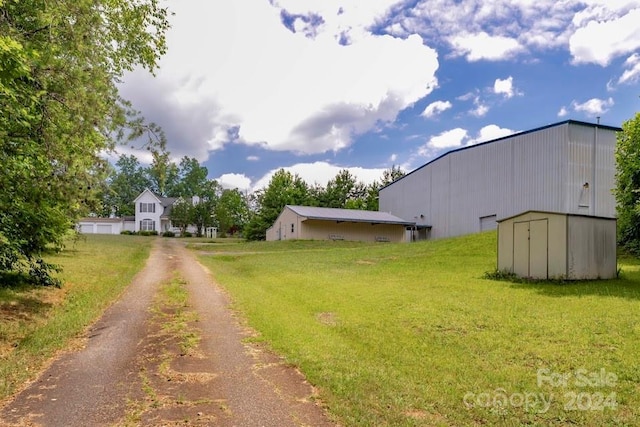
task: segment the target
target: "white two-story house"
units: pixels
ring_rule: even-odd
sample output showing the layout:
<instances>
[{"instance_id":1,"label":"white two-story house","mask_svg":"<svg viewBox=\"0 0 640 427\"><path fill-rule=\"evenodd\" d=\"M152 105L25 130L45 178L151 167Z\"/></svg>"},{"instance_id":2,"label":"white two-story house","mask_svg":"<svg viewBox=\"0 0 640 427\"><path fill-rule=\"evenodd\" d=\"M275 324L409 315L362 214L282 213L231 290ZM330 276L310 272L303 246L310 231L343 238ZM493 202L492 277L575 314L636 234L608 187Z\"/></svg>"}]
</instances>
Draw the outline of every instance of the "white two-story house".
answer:
<instances>
[{"instance_id":1,"label":"white two-story house","mask_svg":"<svg viewBox=\"0 0 640 427\"><path fill-rule=\"evenodd\" d=\"M160 197L147 188L134 200L135 210L135 217L113 218L101 218L93 217L81 219L78 224L78 230L85 234L118 234L124 231L156 231L160 234L166 231L170 231L179 232L179 229L172 226L170 218L170 214L173 206L180 198L167 197ZM196 204L200 201L198 196L183 199L190 203ZM196 231L196 227L191 225L186 230L194 234Z\"/></svg>"}]
</instances>

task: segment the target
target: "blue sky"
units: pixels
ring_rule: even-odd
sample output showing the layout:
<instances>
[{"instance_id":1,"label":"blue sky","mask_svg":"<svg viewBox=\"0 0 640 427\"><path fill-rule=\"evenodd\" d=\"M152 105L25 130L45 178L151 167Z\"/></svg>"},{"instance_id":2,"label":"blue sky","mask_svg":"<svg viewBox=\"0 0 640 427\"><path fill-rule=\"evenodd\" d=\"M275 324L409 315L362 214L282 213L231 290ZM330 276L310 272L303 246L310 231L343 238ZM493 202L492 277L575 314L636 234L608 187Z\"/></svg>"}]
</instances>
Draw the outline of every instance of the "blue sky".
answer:
<instances>
[{"instance_id":1,"label":"blue sky","mask_svg":"<svg viewBox=\"0 0 640 427\"><path fill-rule=\"evenodd\" d=\"M155 76L139 70L126 75L120 91L147 119L161 125L168 136L168 148L177 160L184 155L197 158L223 186L251 191L267 184L273 172L280 168L293 171L309 182L323 185L344 167L366 183L380 177L383 170L397 164L408 172L449 150L569 119L619 126L640 111L640 0L494 0L490 2L478 0L168 0L164 2L174 14L168 38L169 50ZM143 162L147 153L136 152Z\"/></svg>"}]
</instances>

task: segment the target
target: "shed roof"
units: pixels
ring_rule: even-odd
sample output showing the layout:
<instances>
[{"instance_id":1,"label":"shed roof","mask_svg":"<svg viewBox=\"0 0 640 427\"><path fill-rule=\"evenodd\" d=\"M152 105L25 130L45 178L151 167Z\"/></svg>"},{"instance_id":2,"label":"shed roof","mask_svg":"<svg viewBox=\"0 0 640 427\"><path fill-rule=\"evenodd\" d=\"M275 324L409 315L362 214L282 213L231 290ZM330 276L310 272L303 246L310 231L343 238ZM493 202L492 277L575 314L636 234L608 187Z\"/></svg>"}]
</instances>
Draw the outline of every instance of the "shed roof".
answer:
<instances>
[{"instance_id":1,"label":"shed roof","mask_svg":"<svg viewBox=\"0 0 640 427\"><path fill-rule=\"evenodd\" d=\"M607 220L611 220L616 221L616 218L612 217L597 216L585 214L580 214L560 212L556 212L540 210L528 210L523 212L503 218L497 220L496 222L499 223L519 217L531 213L538 213L542 214L555 215L577 217L582 217L596 219Z\"/></svg>"},{"instance_id":2,"label":"shed roof","mask_svg":"<svg viewBox=\"0 0 640 427\"><path fill-rule=\"evenodd\" d=\"M415 223L400 218L386 212L345 209L318 207L287 205L286 207L290 209L298 215L311 219L344 222L359 222L377 224L387 224L410 225L414 225Z\"/></svg>"}]
</instances>

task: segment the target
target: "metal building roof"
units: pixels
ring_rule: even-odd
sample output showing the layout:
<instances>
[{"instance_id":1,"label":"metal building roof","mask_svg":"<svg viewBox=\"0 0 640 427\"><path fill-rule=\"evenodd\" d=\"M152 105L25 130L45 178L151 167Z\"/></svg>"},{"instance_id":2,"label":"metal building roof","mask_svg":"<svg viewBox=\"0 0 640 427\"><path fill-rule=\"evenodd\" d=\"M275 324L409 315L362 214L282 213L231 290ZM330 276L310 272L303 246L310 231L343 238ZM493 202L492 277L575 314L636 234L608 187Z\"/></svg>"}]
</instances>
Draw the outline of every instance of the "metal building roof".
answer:
<instances>
[{"instance_id":1,"label":"metal building roof","mask_svg":"<svg viewBox=\"0 0 640 427\"><path fill-rule=\"evenodd\" d=\"M345 209L318 207L303 206L287 205L286 207L290 209L297 214L308 219L327 220L342 222L360 222L376 224L387 224L410 225L416 224L397 217L389 213L376 211L369 211L350 209Z\"/></svg>"},{"instance_id":2,"label":"metal building roof","mask_svg":"<svg viewBox=\"0 0 640 427\"><path fill-rule=\"evenodd\" d=\"M510 139L554 127L566 125L577 125L610 130L618 132L623 130L622 128L613 126L605 125L598 123L592 123L569 119L561 122L555 123L525 131L518 132L491 140L472 145L466 146L448 151L420 166L392 182L378 189L381 190L391 186L397 182L422 169L427 166L453 154L462 151L479 149L477 148L480 147L497 142Z\"/></svg>"}]
</instances>

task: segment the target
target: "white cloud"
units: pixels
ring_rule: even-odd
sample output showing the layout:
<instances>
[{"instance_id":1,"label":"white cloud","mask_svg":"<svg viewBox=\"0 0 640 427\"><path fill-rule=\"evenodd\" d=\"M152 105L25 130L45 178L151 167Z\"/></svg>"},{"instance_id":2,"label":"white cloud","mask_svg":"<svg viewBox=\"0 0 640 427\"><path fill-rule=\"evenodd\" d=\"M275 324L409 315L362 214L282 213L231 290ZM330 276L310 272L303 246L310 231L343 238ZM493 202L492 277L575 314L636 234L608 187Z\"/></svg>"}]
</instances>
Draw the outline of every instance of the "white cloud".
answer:
<instances>
[{"instance_id":1,"label":"white cloud","mask_svg":"<svg viewBox=\"0 0 640 427\"><path fill-rule=\"evenodd\" d=\"M261 160L260 159L260 157L252 155L249 156L245 159L248 161L249 161L253 162Z\"/></svg>"},{"instance_id":2,"label":"white cloud","mask_svg":"<svg viewBox=\"0 0 640 427\"><path fill-rule=\"evenodd\" d=\"M473 62L481 60L496 61L503 60L511 58L524 49L517 40L513 38L500 36L491 36L485 32L481 32L476 34L467 34L454 36L450 40L455 53L460 56L465 56L468 61Z\"/></svg>"},{"instance_id":3,"label":"white cloud","mask_svg":"<svg viewBox=\"0 0 640 427\"><path fill-rule=\"evenodd\" d=\"M608 17L604 20L590 20L583 26L577 29L570 39L570 50L575 64L586 63L594 63L604 66L608 65L612 59L620 55L635 51L640 47L640 7L621 16ZM583 24L583 20L579 18L578 23Z\"/></svg>"},{"instance_id":4,"label":"white cloud","mask_svg":"<svg viewBox=\"0 0 640 427\"><path fill-rule=\"evenodd\" d=\"M640 56L638 53L634 53L625 61L624 65L626 69L618 80L618 84L630 84L638 82L640 79Z\"/></svg>"},{"instance_id":5,"label":"white cloud","mask_svg":"<svg viewBox=\"0 0 640 427\"><path fill-rule=\"evenodd\" d=\"M351 144L353 137L395 120L397 114L431 92L437 84L435 73L438 68L437 53L417 35L402 38L372 34L367 28L395 2L378 0L364 5L356 1L305 2L252 0L228 2L199 0L186 2L174 0L169 3L175 12L168 38L168 54L162 59L158 77L142 89L131 75L125 76L125 91L136 106L142 97L163 98L177 117L191 118L187 112L198 111L198 120L188 124L199 139L193 142L181 140L193 150L215 150L232 140L249 144L261 144L265 149L294 151L301 153L317 153L345 148ZM306 28L303 33L294 33L280 21L283 9L292 14L318 13L322 18L313 29ZM203 108L202 101L206 100L216 108ZM170 139L170 151L174 152L176 142ZM350 45L340 44L343 37L348 37ZM171 117L163 117L162 126L171 121Z\"/></svg>"},{"instance_id":6,"label":"white cloud","mask_svg":"<svg viewBox=\"0 0 640 427\"><path fill-rule=\"evenodd\" d=\"M463 145L463 141L468 138L468 134L467 130L460 128L456 128L441 133L441 134L431 137L427 143L421 150L425 148L430 149L437 149L454 148L459 147Z\"/></svg>"},{"instance_id":7,"label":"white cloud","mask_svg":"<svg viewBox=\"0 0 640 427\"><path fill-rule=\"evenodd\" d=\"M312 163L301 163L281 168L283 169L299 176L309 185L313 185L318 184L322 186L326 186L327 182L335 177L341 170L346 169L359 181L369 184L376 180L380 180L385 169L370 168L372 169L357 167L343 167L320 161ZM281 167L270 171L253 184L253 191L267 187L272 177Z\"/></svg>"},{"instance_id":8,"label":"white cloud","mask_svg":"<svg viewBox=\"0 0 640 427\"><path fill-rule=\"evenodd\" d=\"M430 40L442 40L450 45L455 55L464 56L470 61L507 59L527 51L563 48L571 52L575 63L592 63L607 64L611 59L637 50L640 45L640 25L640 3L636 0L495 0L491 1L469 0L420 0L394 14L387 16L385 29L391 34L403 36L416 33Z\"/></svg>"},{"instance_id":9,"label":"white cloud","mask_svg":"<svg viewBox=\"0 0 640 427\"><path fill-rule=\"evenodd\" d=\"M486 104L481 103L481 102L478 97L474 103L476 107L476 108L470 111L470 114L477 117L482 117L486 115L490 109Z\"/></svg>"},{"instance_id":10,"label":"white cloud","mask_svg":"<svg viewBox=\"0 0 640 427\"><path fill-rule=\"evenodd\" d=\"M238 189L242 191L249 190L251 187L251 180L243 174L230 173L224 174L217 178L216 179L221 186L226 189Z\"/></svg>"},{"instance_id":11,"label":"white cloud","mask_svg":"<svg viewBox=\"0 0 640 427\"><path fill-rule=\"evenodd\" d=\"M494 93L504 95L504 97L509 98L513 97L515 95L515 91L513 85L513 78L514 77L510 76L506 79L496 79L494 85L493 89Z\"/></svg>"},{"instance_id":12,"label":"white cloud","mask_svg":"<svg viewBox=\"0 0 640 427\"><path fill-rule=\"evenodd\" d=\"M489 141L510 135L516 132L512 130L507 128L502 128L494 124L493 124L482 127L479 132L477 136L469 141L466 145L472 145L483 142Z\"/></svg>"},{"instance_id":13,"label":"white cloud","mask_svg":"<svg viewBox=\"0 0 640 427\"><path fill-rule=\"evenodd\" d=\"M435 101L427 106L421 114L422 117L430 118L443 112L451 108L452 108L452 104L448 101Z\"/></svg>"},{"instance_id":14,"label":"white cloud","mask_svg":"<svg viewBox=\"0 0 640 427\"><path fill-rule=\"evenodd\" d=\"M567 116L569 112L568 111L564 105L559 111L558 114L557 112L558 117L563 117Z\"/></svg>"},{"instance_id":15,"label":"white cloud","mask_svg":"<svg viewBox=\"0 0 640 427\"><path fill-rule=\"evenodd\" d=\"M395 154L393 154L389 157L389 161L393 163L395 163L398 157L397 154L393 153Z\"/></svg>"},{"instance_id":16,"label":"white cloud","mask_svg":"<svg viewBox=\"0 0 640 427\"><path fill-rule=\"evenodd\" d=\"M578 112L582 112L593 115L602 114L608 111L608 109L614 105L614 102L612 98L609 98L605 100L596 98L593 98L583 103L579 103L575 101L572 104L573 109Z\"/></svg>"}]
</instances>

